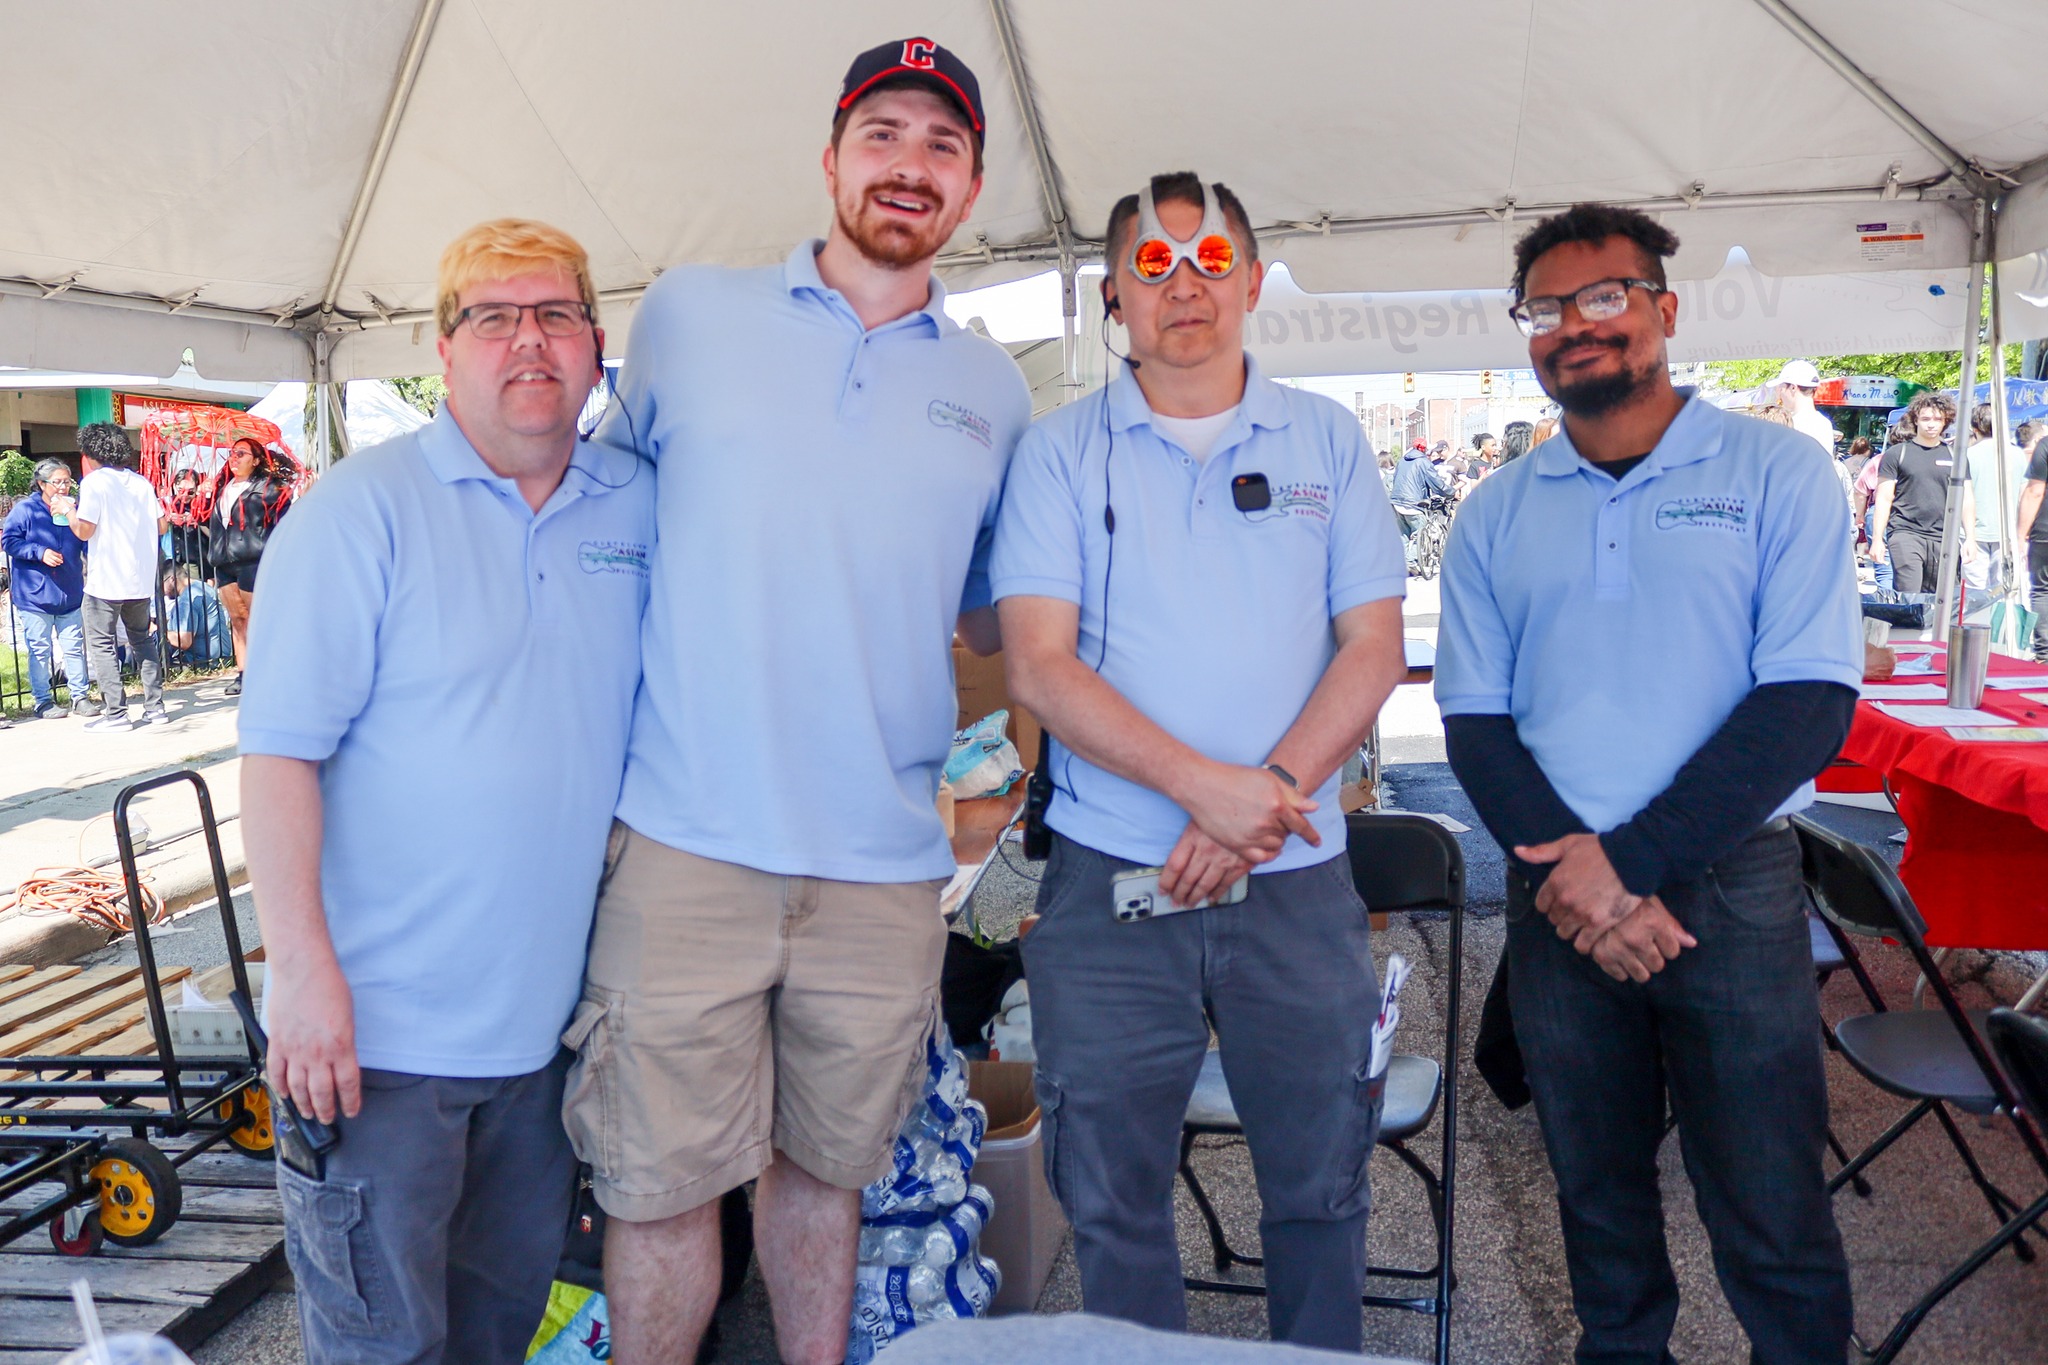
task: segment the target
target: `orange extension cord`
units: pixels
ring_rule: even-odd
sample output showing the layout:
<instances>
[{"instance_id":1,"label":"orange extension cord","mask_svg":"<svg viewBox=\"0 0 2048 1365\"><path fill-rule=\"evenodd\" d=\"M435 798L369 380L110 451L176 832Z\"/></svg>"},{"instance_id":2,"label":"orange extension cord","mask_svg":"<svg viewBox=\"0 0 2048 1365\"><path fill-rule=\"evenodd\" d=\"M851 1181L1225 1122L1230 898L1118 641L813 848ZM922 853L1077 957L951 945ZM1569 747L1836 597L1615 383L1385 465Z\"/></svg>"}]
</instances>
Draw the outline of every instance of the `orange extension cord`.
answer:
<instances>
[{"instance_id":1,"label":"orange extension cord","mask_svg":"<svg viewBox=\"0 0 2048 1365\"><path fill-rule=\"evenodd\" d=\"M131 932L134 926L126 903L126 888L121 876L82 867L37 869L17 887L11 896L0 896L0 913L15 908L26 914L64 914L107 931L110 935ZM162 900L144 880L139 888L149 923L158 925L167 918Z\"/></svg>"}]
</instances>

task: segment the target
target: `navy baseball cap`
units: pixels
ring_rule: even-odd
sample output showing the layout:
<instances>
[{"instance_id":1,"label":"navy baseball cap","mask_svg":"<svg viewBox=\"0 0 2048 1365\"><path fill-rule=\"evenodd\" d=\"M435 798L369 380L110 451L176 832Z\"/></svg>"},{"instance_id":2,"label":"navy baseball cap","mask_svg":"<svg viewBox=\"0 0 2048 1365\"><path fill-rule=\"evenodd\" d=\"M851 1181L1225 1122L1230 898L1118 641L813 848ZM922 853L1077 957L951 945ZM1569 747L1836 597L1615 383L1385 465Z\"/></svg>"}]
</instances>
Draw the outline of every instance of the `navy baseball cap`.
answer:
<instances>
[{"instance_id":1,"label":"navy baseball cap","mask_svg":"<svg viewBox=\"0 0 2048 1365\"><path fill-rule=\"evenodd\" d=\"M953 53L928 38L914 37L880 45L860 54L846 72L833 118L850 109L860 98L883 81L899 78L912 78L957 105L966 116L978 143L985 142L985 122L978 82L971 70Z\"/></svg>"}]
</instances>

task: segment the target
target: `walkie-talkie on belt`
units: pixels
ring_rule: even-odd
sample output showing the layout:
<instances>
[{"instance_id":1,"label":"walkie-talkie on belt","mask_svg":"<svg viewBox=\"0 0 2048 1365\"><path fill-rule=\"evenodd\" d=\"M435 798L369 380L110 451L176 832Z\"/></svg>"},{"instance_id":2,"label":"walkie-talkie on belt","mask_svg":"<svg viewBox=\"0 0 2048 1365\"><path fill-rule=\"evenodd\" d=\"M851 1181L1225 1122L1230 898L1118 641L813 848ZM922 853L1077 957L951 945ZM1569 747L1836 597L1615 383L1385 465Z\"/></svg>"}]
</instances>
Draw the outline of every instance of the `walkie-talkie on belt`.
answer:
<instances>
[{"instance_id":1,"label":"walkie-talkie on belt","mask_svg":"<svg viewBox=\"0 0 2048 1365\"><path fill-rule=\"evenodd\" d=\"M1039 752L1035 766L1028 780L1024 812L1023 853L1027 860L1044 860L1050 853L1051 833L1045 819L1054 791L1049 764L1049 734L1041 729Z\"/></svg>"}]
</instances>

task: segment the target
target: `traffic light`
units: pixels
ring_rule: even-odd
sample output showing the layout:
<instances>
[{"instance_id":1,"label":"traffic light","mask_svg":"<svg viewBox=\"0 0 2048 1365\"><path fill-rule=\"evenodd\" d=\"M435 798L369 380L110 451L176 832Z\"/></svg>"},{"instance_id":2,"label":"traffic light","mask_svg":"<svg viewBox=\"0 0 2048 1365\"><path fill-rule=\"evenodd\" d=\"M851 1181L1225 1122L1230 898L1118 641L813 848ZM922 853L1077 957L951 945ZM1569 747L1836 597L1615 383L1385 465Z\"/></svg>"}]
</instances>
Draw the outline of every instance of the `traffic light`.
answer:
<instances>
[{"instance_id":1,"label":"traffic light","mask_svg":"<svg viewBox=\"0 0 2048 1365\"><path fill-rule=\"evenodd\" d=\"M1403 380L1403 392L1410 395L1416 391L1416 372L1405 372Z\"/></svg>"},{"instance_id":2,"label":"traffic light","mask_svg":"<svg viewBox=\"0 0 2048 1365\"><path fill-rule=\"evenodd\" d=\"M1480 371L1479 389L1481 396L1490 396L1493 391L1493 377L1491 369Z\"/></svg>"}]
</instances>

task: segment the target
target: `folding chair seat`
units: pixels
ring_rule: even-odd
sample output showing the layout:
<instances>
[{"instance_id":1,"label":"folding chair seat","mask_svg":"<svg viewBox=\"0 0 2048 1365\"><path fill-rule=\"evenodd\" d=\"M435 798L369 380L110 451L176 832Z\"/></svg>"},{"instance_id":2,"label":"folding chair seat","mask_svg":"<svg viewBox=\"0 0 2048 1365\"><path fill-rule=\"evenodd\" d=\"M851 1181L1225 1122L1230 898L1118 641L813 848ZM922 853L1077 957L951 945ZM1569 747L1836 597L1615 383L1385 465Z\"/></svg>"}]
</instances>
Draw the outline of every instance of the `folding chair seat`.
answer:
<instances>
[{"instance_id":1,"label":"folding chair seat","mask_svg":"<svg viewBox=\"0 0 2048 1365\"><path fill-rule=\"evenodd\" d=\"M1842 1055L1867 1081L1913 1103L1910 1109L1830 1180L1830 1192L1852 1179L1922 1119L1933 1115L2002 1228L1907 1311L1874 1348L1855 1340L1874 1365L1893 1360L1928 1313L1992 1255L2009 1244L2022 1261L2035 1259L2023 1236L2040 1217L2040 1204L2028 1212L1990 1181L1948 1111L1951 1106L1976 1115L2012 1114L2018 1136L2047 1181L2048 1149L2019 1112L2019 1101L1985 1044L1987 1013L1962 1009L1925 941L1925 924L1892 866L1876 853L1801 816L1795 816L1809 895L1836 935L1838 945L1872 1005L1872 1011L1842 1020L1832 1030ZM1886 938L1900 944L1913 957L1939 1008L1890 1011L1878 995L1848 937Z\"/></svg>"},{"instance_id":2,"label":"folding chair seat","mask_svg":"<svg viewBox=\"0 0 2048 1365\"><path fill-rule=\"evenodd\" d=\"M1436 1319L1436 1361L1448 1360L1451 1293L1457 1285L1452 1263L1456 1138L1456 1062L1459 1046L1464 885L1463 852L1450 832L1432 820L1406 813L1358 813L1347 816L1347 853L1359 895L1374 913L1449 912L1449 975L1443 1060L1398 1053L1388 1061L1378 1142L1407 1166L1423 1184L1435 1233L1435 1262L1427 1267L1368 1267L1368 1277L1429 1282L1431 1293L1412 1296L1362 1294L1363 1305L1428 1313ZM1240 1136L1242 1131L1216 1049L1206 1054L1184 1121L1178 1171L1205 1222L1218 1274L1236 1265L1260 1267L1264 1259L1233 1250L1192 1163L1195 1140L1208 1135ZM1408 1145L1434 1122L1443 1109L1442 1164L1435 1171ZM1242 1295L1264 1295L1264 1285L1187 1275L1187 1288Z\"/></svg>"}]
</instances>

